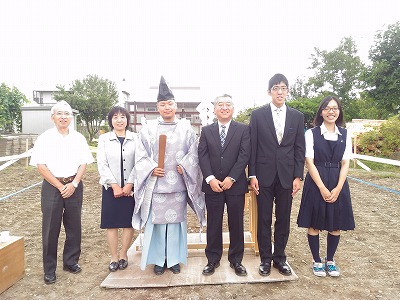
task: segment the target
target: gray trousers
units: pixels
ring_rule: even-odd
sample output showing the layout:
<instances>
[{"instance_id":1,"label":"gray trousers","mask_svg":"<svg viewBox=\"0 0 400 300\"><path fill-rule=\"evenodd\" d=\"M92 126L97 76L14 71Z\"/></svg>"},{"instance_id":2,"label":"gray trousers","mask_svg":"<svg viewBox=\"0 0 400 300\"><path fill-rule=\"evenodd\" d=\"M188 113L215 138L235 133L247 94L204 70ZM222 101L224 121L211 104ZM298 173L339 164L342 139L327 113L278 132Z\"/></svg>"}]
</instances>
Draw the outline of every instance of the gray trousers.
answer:
<instances>
[{"instance_id":1,"label":"gray trousers","mask_svg":"<svg viewBox=\"0 0 400 300\"><path fill-rule=\"evenodd\" d=\"M61 195L58 189L53 186L44 179L42 184L41 199L42 221L42 236L43 260L44 274L50 274L55 273L57 265L57 257L58 241L62 221L64 226L66 236L63 253L63 265L73 265L78 263L81 251L81 215L83 195L83 185L82 180L79 184L74 193L71 197L64 199Z\"/></svg>"}]
</instances>

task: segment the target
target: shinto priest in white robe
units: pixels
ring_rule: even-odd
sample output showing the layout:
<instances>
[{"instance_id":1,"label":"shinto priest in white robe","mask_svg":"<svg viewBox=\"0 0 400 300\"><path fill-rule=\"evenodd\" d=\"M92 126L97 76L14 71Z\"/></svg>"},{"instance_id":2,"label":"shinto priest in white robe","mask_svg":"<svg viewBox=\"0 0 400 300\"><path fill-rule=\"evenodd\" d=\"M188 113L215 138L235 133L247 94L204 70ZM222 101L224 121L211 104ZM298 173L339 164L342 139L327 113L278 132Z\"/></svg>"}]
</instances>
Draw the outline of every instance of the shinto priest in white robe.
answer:
<instances>
[{"instance_id":1,"label":"shinto priest in white robe","mask_svg":"<svg viewBox=\"0 0 400 300\"><path fill-rule=\"evenodd\" d=\"M175 118L175 122L164 122L160 116L157 120L147 120L142 117L142 127L139 133L139 142L135 153L136 157L135 167L136 173L134 184L135 209L132 221L133 228L140 229L145 226L142 252L141 267L143 271L148 264L155 264L163 267L165 260L168 268L179 263L187 263L187 203L194 210L201 226L205 226L205 201L204 194L201 190L202 174L198 162L198 139L188 120ZM151 176L153 169L158 166L159 144L159 138L160 134L165 134L167 138L164 165L165 177ZM179 174L177 170L179 164L184 174Z\"/></svg>"}]
</instances>

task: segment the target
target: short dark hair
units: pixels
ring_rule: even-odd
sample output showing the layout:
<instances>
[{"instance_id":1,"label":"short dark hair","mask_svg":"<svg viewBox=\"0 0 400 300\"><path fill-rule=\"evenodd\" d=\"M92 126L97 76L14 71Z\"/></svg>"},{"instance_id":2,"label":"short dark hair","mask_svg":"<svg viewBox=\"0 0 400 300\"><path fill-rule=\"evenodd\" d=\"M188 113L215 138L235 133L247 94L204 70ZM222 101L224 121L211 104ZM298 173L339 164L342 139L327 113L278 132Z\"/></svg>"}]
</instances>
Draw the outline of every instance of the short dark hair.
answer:
<instances>
[{"instance_id":1,"label":"short dark hair","mask_svg":"<svg viewBox=\"0 0 400 300\"><path fill-rule=\"evenodd\" d=\"M269 81L268 91L271 91L272 87L281 83L282 82L284 82L289 89L289 84L287 78L282 74L278 73L271 77L271 79Z\"/></svg>"},{"instance_id":2,"label":"short dark hair","mask_svg":"<svg viewBox=\"0 0 400 300\"><path fill-rule=\"evenodd\" d=\"M128 111L124 108L120 106L115 106L109 111L108 116L108 122L109 126L111 129L112 130L114 129L112 123L112 119L114 115L119 113L125 115L125 116L127 120L127 124L125 129L127 130L130 125L130 115Z\"/></svg>"},{"instance_id":3,"label":"short dark hair","mask_svg":"<svg viewBox=\"0 0 400 300\"><path fill-rule=\"evenodd\" d=\"M336 96L330 95L326 97L320 102L320 103L319 107L315 116L313 123L314 126L318 126L322 125L323 121L323 117L321 116L322 112L323 109L327 107L328 103L332 100L336 101L340 112L339 116L335 122L336 126L342 126L344 117L343 114L343 109L340 101Z\"/></svg>"}]
</instances>

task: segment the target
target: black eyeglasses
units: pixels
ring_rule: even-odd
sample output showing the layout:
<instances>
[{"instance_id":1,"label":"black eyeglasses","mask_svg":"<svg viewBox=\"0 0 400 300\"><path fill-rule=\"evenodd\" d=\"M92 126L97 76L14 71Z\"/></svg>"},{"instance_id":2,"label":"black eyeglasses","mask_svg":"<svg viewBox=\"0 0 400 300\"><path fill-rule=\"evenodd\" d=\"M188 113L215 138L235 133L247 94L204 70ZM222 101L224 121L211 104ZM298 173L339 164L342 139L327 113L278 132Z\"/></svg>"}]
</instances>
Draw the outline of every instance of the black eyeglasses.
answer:
<instances>
[{"instance_id":1,"label":"black eyeglasses","mask_svg":"<svg viewBox=\"0 0 400 300\"><path fill-rule=\"evenodd\" d=\"M285 86L274 86L270 89L275 92L276 92L280 90L283 92L287 92L288 90L289 89Z\"/></svg>"},{"instance_id":2,"label":"black eyeglasses","mask_svg":"<svg viewBox=\"0 0 400 300\"><path fill-rule=\"evenodd\" d=\"M337 107L326 107L322 109L322 110L326 112L331 112L329 111L335 112L339 111L339 108Z\"/></svg>"}]
</instances>

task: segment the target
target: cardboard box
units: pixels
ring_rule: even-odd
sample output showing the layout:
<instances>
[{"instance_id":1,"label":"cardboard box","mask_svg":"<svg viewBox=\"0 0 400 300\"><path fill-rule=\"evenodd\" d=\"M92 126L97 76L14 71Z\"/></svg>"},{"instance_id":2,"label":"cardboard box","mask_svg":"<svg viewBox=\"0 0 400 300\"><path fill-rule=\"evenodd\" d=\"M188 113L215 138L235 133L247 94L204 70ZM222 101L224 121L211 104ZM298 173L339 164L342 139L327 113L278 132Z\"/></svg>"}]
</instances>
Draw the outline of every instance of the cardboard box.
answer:
<instances>
[{"instance_id":1,"label":"cardboard box","mask_svg":"<svg viewBox=\"0 0 400 300\"><path fill-rule=\"evenodd\" d=\"M24 241L23 237L11 236L10 237L8 242L0 242L0 294L10 287L24 276L25 270L24 245Z\"/></svg>"}]
</instances>

